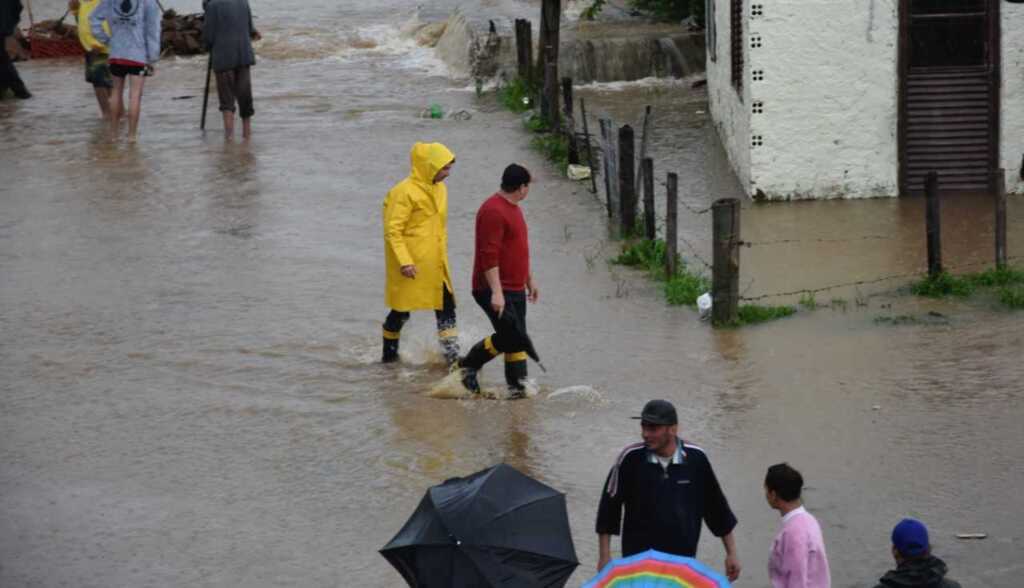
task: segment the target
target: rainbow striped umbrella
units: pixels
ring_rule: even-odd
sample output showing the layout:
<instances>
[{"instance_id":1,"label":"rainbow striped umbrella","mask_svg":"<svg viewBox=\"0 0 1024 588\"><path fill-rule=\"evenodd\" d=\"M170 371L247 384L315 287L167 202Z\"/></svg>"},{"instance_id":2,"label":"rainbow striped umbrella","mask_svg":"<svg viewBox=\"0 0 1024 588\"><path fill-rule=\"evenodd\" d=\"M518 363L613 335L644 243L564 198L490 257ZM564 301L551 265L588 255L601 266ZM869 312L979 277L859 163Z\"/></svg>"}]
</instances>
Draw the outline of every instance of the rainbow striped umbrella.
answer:
<instances>
[{"instance_id":1,"label":"rainbow striped umbrella","mask_svg":"<svg viewBox=\"0 0 1024 588\"><path fill-rule=\"evenodd\" d=\"M729 588L730 584L724 576L693 558L672 555L654 550L649 550L639 554L614 560L605 566L598 575L582 586L582 588Z\"/></svg>"}]
</instances>

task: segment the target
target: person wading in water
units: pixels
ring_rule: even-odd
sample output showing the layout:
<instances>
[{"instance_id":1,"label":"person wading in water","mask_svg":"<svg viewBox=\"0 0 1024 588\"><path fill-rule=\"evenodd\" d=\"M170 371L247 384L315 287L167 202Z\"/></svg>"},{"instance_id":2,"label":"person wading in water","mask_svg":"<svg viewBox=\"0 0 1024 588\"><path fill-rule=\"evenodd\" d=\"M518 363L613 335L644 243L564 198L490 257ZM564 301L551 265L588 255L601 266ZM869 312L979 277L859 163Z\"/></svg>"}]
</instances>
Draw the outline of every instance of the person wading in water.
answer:
<instances>
[{"instance_id":1,"label":"person wading in water","mask_svg":"<svg viewBox=\"0 0 1024 588\"><path fill-rule=\"evenodd\" d=\"M417 310L435 310L438 334L445 359L449 366L454 365L459 355L455 308L447 252L447 189L443 182L449 175L456 158L447 147L439 143L416 143L411 150L412 172L390 190L383 203L383 219L386 271L385 303L391 309L383 325L383 363L398 361L400 333L411 312Z\"/></svg>"}]
</instances>

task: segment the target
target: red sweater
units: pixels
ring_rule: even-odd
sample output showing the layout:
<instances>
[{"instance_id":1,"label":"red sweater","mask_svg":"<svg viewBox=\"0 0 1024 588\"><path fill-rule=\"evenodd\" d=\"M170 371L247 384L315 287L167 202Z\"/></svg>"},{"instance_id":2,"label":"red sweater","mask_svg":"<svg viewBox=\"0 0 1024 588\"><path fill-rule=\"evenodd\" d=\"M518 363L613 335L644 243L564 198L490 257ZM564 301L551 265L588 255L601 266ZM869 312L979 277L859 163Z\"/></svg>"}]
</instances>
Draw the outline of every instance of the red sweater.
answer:
<instances>
[{"instance_id":1,"label":"red sweater","mask_svg":"<svg viewBox=\"0 0 1024 588\"><path fill-rule=\"evenodd\" d=\"M521 291L525 289L529 273L529 251L527 226L520 207L507 201L500 193L495 193L482 204L476 216L474 268L472 282L473 291L490 289L483 272L498 266L502 289L512 291Z\"/></svg>"}]
</instances>

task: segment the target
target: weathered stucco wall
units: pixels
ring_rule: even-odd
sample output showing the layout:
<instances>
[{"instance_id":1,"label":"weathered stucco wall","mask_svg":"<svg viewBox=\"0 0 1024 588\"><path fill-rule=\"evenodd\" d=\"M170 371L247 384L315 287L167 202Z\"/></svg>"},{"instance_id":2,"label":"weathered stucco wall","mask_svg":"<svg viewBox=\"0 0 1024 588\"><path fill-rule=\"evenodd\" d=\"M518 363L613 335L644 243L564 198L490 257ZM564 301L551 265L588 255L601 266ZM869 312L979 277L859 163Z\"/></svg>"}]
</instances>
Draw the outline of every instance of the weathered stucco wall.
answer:
<instances>
[{"instance_id":1,"label":"weathered stucco wall","mask_svg":"<svg viewBox=\"0 0 1024 588\"><path fill-rule=\"evenodd\" d=\"M1002 78L1003 90L1001 96L1001 166L1006 170L1007 180L1007 193L1024 193L1024 181L1021 181L1022 163L1024 156L1024 4L1012 4L1004 1L1001 5L1002 15Z\"/></svg>"},{"instance_id":2,"label":"weathered stucco wall","mask_svg":"<svg viewBox=\"0 0 1024 588\"><path fill-rule=\"evenodd\" d=\"M751 16L748 38L750 70L764 70L764 80L751 82L752 137L762 136L763 146L751 148L751 176L753 193L770 199L897 196L898 192L898 8L896 0L779 0L763 3L763 16ZM764 112L756 113L759 103Z\"/></svg>"},{"instance_id":3,"label":"weathered stucco wall","mask_svg":"<svg viewBox=\"0 0 1024 588\"><path fill-rule=\"evenodd\" d=\"M751 195L751 159L750 136L751 115L747 105L750 99L745 95L742 100L731 82L730 27L730 2L726 0L711 0L714 4L715 38L709 39L706 63L710 113L731 165L746 193ZM750 82L750 70L748 66L744 71L743 94L749 94ZM745 0L744 21L746 30L748 20L746 8L751 0ZM718 59L712 60L713 54ZM709 5L709 18L711 13Z\"/></svg>"}]
</instances>

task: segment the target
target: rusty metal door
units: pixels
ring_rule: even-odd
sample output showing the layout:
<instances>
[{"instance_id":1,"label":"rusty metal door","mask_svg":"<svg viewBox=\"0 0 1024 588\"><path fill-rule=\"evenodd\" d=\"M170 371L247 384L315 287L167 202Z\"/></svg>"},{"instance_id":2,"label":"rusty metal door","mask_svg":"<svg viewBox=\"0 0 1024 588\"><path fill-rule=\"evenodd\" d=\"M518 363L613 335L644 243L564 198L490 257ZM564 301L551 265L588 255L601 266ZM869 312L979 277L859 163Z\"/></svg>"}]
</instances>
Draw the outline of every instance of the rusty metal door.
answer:
<instances>
[{"instance_id":1,"label":"rusty metal door","mask_svg":"<svg viewBox=\"0 0 1024 588\"><path fill-rule=\"evenodd\" d=\"M983 192L989 189L993 171L998 167L999 141L1000 39L999 0L901 0L899 68L900 73L899 176L901 194L923 192L925 175L933 170L939 173L943 191Z\"/></svg>"}]
</instances>

